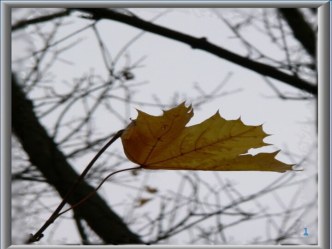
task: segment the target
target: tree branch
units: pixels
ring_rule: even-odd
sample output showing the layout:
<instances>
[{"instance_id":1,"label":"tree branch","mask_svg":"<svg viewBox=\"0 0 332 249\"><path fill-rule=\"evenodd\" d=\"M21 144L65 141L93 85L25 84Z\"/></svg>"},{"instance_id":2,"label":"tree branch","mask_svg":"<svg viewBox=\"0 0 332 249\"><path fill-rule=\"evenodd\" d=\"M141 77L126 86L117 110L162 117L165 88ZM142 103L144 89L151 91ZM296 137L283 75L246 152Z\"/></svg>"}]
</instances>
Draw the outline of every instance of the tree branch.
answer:
<instances>
[{"instance_id":1,"label":"tree branch","mask_svg":"<svg viewBox=\"0 0 332 249\"><path fill-rule=\"evenodd\" d=\"M61 17L69 15L70 11L71 10L67 9L56 13L51 14L27 20L23 20L18 22L12 26L12 31L16 31L16 30L24 28L29 25L34 24L45 22Z\"/></svg>"},{"instance_id":2,"label":"tree branch","mask_svg":"<svg viewBox=\"0 0 332 249\"><path fill-rule=\"evenodd\" d=\"M91 19L97 20L102 19L107 19L121 22L140 29L184 43L195 49L199 49L210 53L234 63L238 65L254 71L258 73L278 80L289 85L312 94L317 95L317 86L304 80L278 70L275 67L264 64L236 54L211 43L206 40L206 38L196 38L186 34L145 21L135 16L128 15L117 12L110 9L100 9L78 8L76 10L91 14Z\"/></svg>"},{"instance_id":3,"label":"tree branch","mask_svg":"<svg viewBox=\"0 0 332 249\"><path fill-rule=\"evenodd\" d=\"M89 239L82 223L82 219L77 214L76 216L76 211L74 211L74 217L73 217L75 221L77 229L80 235L81 239L81 243L84 245L88 245L90 244Z\"/></svg>"},{"instance_id":4,"label":"tree branch","mask_svg":"<svg viewBox=\"0 0 332 249\"><path fill-rule=\"evenodd\" d=\"M315 33L312 29L311 27L304 18L304 17L298 9L292 8L279 8L279 11L287 22L293 33L295 38L300 42L305 50L315 59L316 57L316 37Z\"/></svg>"},{"instance_id":5,"label":"tree branch","mask_svg":"<svg viewBox=\"0 0 332 249\"><path fill-rule=\"evenodd\" d=\"M49 136L45 128L41 125L34 112L32 102L26 98L18 83L14 74L12 74L12 125L13 131L25 150L29 157L30 162L38 168L47 180L58 192L63 199L71 187L78 177L77 173L73 169L55 143ZM96 234L108 244L141 244L142 242L137 235L131 232L127 226L122 220L107 204L97 193L76 210L78 216L86 221ZM90 193L95 189L83 181L78 189L68 199L68 204L73 205Z\"/></svg>"}]
</instances>

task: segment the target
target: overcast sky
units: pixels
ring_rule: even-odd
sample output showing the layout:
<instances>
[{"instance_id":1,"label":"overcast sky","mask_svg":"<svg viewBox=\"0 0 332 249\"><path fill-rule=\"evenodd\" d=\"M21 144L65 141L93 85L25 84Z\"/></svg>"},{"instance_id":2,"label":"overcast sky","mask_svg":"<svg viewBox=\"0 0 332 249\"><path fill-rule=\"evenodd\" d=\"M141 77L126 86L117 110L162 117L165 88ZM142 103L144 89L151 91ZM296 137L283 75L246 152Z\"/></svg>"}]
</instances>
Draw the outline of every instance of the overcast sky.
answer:
<instances>
[{"instance_id":1,"label":"overcast sky","mask_svg":"<svg viewBox=\"0 0 332 249\"><path fill-rule=\"evenodd\" d=\"M167 107L186 101L188 105L193 103L195 114L189 124L195 124L201 122L219 110L220 115L227 119L241 118L245 124L252 125L264 124L263 128L265 132L272 135L264 140L273 145L260 150L269 152L282 149L276 158L286 163L297 163L309 154L308 160L300 165L305 171L295 172L294 181L311 177L316 171L316 158L315 105L313 100L287 101L279 99L272 88L268 85L261 75L202 51L193 49L185 44L149 33L143 33L127 50L116 65L118 69L127 63L141 60L140 67L133 70L134 80L127 84L137 85L129 110L122 103L114 101L116 108L122 112L127 123L137 115L136 108L151 114L158 115L162 113L160 108L139 103L156 103L156 98ZM130 10L147 21L162 15L153 22L196 37L205 37L211 42L242 55L246 53L244 47L220 18L220 16L234 20L241 17L241 13L260 13L261 9L250 9L238 11L231 9L132 9ZM66 92L64 81L70 81L92 71L106 80L107 74L95 34L90 28L59 44L59 48L78 40L80 41L76 46L61 54L61 59L49 70L53 80L59 83L56 89L60 92ZM103 21L95 25L106 45L112 59L114 59L125 44L143 31L112 21ZM258 191L281 176L279 173L255 172L218 172L219 178L234 183L238 191L244 195ZM161 192L176 191L179 172L157 171L143 173L138 183L157 187ZM125 215L128 210L117 204L125 202L135 195L135 191L112 184L107 184L99 191L110 203L120 215ZM274 59L282 59L284 55L260 32L259 27L252 26L244 34L246 39ZM16 33L23 38L13 40L13 61L26 56L31 45L38 49L42 45L37 38L28 34L31 27ZM230 231L231 243L238 244L245 244L264 231L264 224L259 223L261 227L249 228L251 227L239 226ZM99 134L107 133L124 128L125 122L116 121L107 114L100 113L95 119L94 125ZM80 18L77 13L65 19L66 24L56 35L54 41L59 40L77 30L90 24L91 20ZM63 230L60 225L53 237L54 241L73 241L77 237L75 228L70 222L66 221L72 228L71 238L67 238L69 227ZM299 195L299 203L304 203L314 195L316 190L315 182L310 181ZM201 94L199 88L209 95L218 90L221 96L195 108L195 101ZM287 206L298 188L288 188L277 193ZM299 91L280 82L270 79L280 91L296 95ZM299 227L299 238L303 232L302 228L310 226L309 221L317 214L314 210L308 217L304 216ZM146 212L155 212L159 207L158 201L152 201L143 207ZM199 172L204 179L216 181L215 172ZM53 127L55 115L41 120L47 127ZM74 162L80 169L88 162L90 155ZM12 64L14 69L20 70L28 67L28 62ZM177 237L169 242L181 244L186 242L186 236ZM282 207L276 207L271 197L266 197L266 206L270 204L277 210L282 210ZM125 98L125 92L117 91L113 94ZM30 97L38 96L38 89L30 93ZM41 25L42 29L50 29L52 25ZM17 11L17 16L13 15L13 20L24 13ZM121 144L117 143L117 150L122 153ZM316 228L309 227L311 233L316 233ZM134 165L129 161L127 166ZM242 237L236 236L239 231ZM316 241L314 237L309 242ZM41 13L36 9L35 14ZM135 232L135 226L131 229Z\"/></svg>"}]
</instances>

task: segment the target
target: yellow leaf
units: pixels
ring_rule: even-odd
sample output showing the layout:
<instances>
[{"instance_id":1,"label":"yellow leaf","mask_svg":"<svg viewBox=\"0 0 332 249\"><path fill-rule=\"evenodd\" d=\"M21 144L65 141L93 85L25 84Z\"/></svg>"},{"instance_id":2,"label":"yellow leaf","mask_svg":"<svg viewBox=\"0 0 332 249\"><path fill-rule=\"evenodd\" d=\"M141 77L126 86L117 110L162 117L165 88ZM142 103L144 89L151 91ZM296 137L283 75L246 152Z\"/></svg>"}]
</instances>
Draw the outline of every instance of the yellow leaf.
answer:
<instances>
[{"instance_id":1,"label":"yellow leaf","mask_svg":"<svg viewBox=\"0 0 332 249\"><path fill-rule=\"evenodd\" d=\"M286 164L275 159L277 152L269 153L261 153L254 156L246 154L250 148L259 148L268 144L262 141L268 135L262 130L262 125L254 126L245 125L240 119L236 120L226 120L220 116L218 112L206 120L199 124L188 127L185 126L193 116L193 111L191 106L187 107L182 103L176 107L163 112L163 116L153 116L138 110L138 115L137 119L132 121L125 130L121 137L126 156L132 161L147 169L199 170L234 171L267 171L284 172L288 170L292 170L292 165Z\"/></svg>"}]
</instances>

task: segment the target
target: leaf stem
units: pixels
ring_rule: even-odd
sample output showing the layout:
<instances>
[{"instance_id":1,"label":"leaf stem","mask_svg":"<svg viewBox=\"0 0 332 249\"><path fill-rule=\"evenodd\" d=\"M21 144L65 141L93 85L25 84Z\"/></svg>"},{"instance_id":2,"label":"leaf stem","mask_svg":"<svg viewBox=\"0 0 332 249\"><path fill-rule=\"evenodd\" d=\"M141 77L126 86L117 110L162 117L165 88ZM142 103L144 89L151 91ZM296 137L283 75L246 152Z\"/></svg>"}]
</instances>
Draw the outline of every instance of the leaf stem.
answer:
<instances>
[{"instance_id":1,"label":"leaf stem","mask_svg":"<svg viewBox=\"0 0 332 249\"><path fill-rule=\"evenodd\" d=\"M96 188L83 198L80 201L73 205L69 208L59 213L57 216L58 217L67 212L75 208L83 203L95 194L107 179L108 179L113 175L121 172L138 169L142 169L142 167L141 166L137 166L135 167L127 168L115 171L106 176Z\"/></svg>"},{"instance_id":2,"label":"leaf stem","mask_svg":"<svg viewBox=\"0 0 332 249\"><path fill-rule=\"evenodd\" d=\"M108 147L112 144L119 138L120 138L124 130L119 130L110 140L107 144L104 145L101 149L93 158L89 163L73 185L66 194L61 202L52 214L39 230L34 234L31 234L30 238L27 240L27 244L28 244L39 241L43 236L43 232L61 215L60 213L62 209L68 201L69 197L75 192L82 181L97 160ZM130 170L128 169L123 169L125 170L120 170L112 173L106 178L104 179L102 183L108 178L116 173L127 170ZM77 204L73 205L77 207ZM101 185L97 187L99 188ZM90 196L91 192L90 194L87 196Z\"/></svg>"}]
</instances>

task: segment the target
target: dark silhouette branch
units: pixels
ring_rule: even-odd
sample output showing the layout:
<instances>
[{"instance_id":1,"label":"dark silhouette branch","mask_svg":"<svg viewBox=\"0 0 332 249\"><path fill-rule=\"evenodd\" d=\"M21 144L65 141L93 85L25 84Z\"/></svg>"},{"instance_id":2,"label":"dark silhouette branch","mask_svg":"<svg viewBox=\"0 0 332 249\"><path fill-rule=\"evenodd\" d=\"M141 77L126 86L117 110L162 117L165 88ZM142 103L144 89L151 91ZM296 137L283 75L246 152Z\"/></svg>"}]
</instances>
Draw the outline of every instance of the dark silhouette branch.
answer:
<instances>
[{"instance_id":1,"label":"dark silhouette branch","mask_svg":"<svg viewBox=\"0 0 332 249\"><path fill-rule=\"evenodd\" d=\"M143 20L135 16L123 14L110 9L100 9L80 8L75 10L91 14L91 19L95 20L106 19L118 21L143 30L187 44L193 48L202 50L210 53L251 70L263 75L273 78L296 88L312 94L317 95L317 86L298 77L280 71L274 67L258 62L252 60L248 58L241 56L209 42L204 38L198 38L167 28Z\"/></svg>"},{"instance_id":2,"label":"dark silhouette branch","mask_svg":"<svg viewBox=\"0 0 332 249\"><path fill-rule=\"evenodd\" d=\"M49 218L36 233L32 236L31 237L28 242L30 243L34 242L39 241L42 236L43 236L43 232L63 213L66 213L64 212L60 212L71 197L79 187L80 185L83 181L85 177L99 157L100 157L109 146L120 137L123 131L124 130L121 130L116 133L108 143L102 147L86 167L82 173L81 173L72 186L71 186L61 202ZM73 204L70 208L66 210L66 212L73 209L73 208L77 206L77 204ZM92 194L87 195L89 198L95 194L99 187L97 189L92 192ZM111 173L114 174L120 171L118 171ZM88 199L85 196L84 200ZM78 202L82 204L82 201Z\"/></svg>"},{"instance_id":3,"label":"dark silhouette branch","mask_svg":"<svg viewBox=\"0 0 332 249\"><path fill-rule=\"evenodd\" d=\"M33 110L33 105L31 101L27 99L24 93L21 89L14 74L12 74L12 124L13 132L20 142L23 148L29 157L30 162L38 168L47 180L58 192L63 199L66 198L68 191L79 177L72 167L67 161L65 156L58 148L55 142L50 137L45 129L40 123ZM76 211L79 216L86 221L91 228L106 244L141 244L142 242L137 235L131 232L127 226L122 220L107 204L97 193L77 209ZM95 189L82 180L76 191L67 198L67 202L72 206L94 190Z\"/></svg>"},{"instance_id":4,"label":"dark silhouette branch","mask_svg":"<svg viewBox=\"0 0 332 249\"><path fill-rule=\"evenodd\" d=\"M307 22L304 17L299 10L300 9L290 8L280 8L279 11L282 15L291 29L293 33L295 38L300 42L303 47L312 57L314 60L316 57L316 36L314 31L311 27Z\"/></svg>"},{"instance_id":5,"label":"dark silhouette branch","mask_svg":"<svg viewBox=\"0 0 332 249\"><path fill-rule=\"evenodd\" d=\"M69 15L70 11L71 10L67 9L56 13L51 14L42 16L35 18L27 20L23 20L18 22L12 26L12 31L15 31L26 27L32 24L36 24L45 22L50 21L57 18L67 16Z\"/></svg>"},{"instance_id":6,"label":"dark silhouette branch","mask_svg":"<svg viewBox=\"0 0 332 249\"><path fill-rule=\"evenodd\" d=\"M88 245L90 244L89 239L89 238L82 223L82 219L77 214L76 216L76 211L74 211L74 217L73 217L75 221L76 226L81 238L81 243L84 245Z\"/></svg>"}]
</instances>

